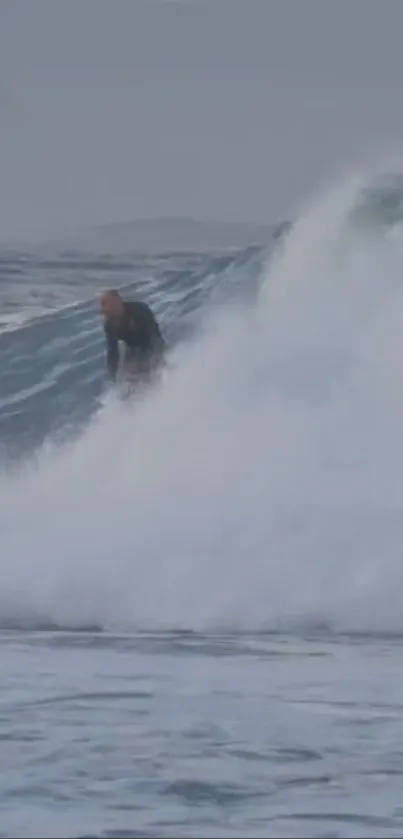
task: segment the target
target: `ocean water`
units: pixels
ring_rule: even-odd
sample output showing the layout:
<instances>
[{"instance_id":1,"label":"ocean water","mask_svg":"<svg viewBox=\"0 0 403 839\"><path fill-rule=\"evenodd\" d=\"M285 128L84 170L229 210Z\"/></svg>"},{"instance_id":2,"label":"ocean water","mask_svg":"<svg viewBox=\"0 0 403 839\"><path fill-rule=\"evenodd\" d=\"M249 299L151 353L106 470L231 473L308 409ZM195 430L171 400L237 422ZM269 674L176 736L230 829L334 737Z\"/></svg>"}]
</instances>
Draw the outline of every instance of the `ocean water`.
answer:
<instances>
[{"instance_id":1,"label":"ocean water","mask_svg":"<svg viewBox=\"0 0 403 839\"><path fill-rule=\"evenodd\" d=\"M0 255L0 627L0 836L333 837L401 836L403 829L401 782L403 774L403 613L401 603L403 528L403 275L402 182L399 172L353 175L310 200L283 239L230 255L109 253L3 251ZM169 343L169 362L162 378L151 391L131 403L109 387L105 374L104 342L97 307L98 292L112 284L151 302Z\"/></svg>"}]
</instances>

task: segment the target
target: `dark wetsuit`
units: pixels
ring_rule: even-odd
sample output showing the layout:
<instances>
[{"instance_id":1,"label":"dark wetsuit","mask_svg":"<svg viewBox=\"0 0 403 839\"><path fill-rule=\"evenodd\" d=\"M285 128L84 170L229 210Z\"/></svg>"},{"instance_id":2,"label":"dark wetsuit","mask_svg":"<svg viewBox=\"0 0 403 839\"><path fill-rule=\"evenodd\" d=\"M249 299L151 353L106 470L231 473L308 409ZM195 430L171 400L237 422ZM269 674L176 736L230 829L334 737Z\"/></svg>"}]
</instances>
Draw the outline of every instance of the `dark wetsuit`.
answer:
<instances>
[{"instance_id":1,"label":"dark wetsuit","mask_svg":"<svg viewBox=\"0 0 403 839\"><path fill-rule=\"evenodd\" d=\"M165 343L155 317L147 304L141 301L135 302L124 302L124 313L122 318L117 322L111 319L107 320L104 325L107 344L107 366L111 378L115 381L119 362L119 341L125 342L127 348L125 361L135 373L142 377L147 376L161 363L164 352Z\"/></svg>"}]
</instances>

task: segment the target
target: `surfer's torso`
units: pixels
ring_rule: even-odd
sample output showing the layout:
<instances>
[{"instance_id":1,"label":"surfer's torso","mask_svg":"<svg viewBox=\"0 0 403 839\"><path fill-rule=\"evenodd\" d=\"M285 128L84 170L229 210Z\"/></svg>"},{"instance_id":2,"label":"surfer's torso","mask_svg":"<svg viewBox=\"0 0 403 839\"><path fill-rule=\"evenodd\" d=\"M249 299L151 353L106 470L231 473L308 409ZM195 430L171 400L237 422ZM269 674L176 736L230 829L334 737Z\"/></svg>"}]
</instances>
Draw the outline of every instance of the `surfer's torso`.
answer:
<instances>
[{"instance_id":1,"label":"surfer's torso","mask_svg":"<svg viewBox=\"0 0 403 839\"><path fill-rule=\"evenodd\" d=\"M107 342L107 364L111 375L115 378L119 360L119 340L126 344L126 361L135 366L138 372L144 372L159 363L163 355L164 343L158 324L151 310L147 304L141 301L129 302L124 303L123 315L118 320L108 319L104 326Z\"/></svg>"}]
</instances>

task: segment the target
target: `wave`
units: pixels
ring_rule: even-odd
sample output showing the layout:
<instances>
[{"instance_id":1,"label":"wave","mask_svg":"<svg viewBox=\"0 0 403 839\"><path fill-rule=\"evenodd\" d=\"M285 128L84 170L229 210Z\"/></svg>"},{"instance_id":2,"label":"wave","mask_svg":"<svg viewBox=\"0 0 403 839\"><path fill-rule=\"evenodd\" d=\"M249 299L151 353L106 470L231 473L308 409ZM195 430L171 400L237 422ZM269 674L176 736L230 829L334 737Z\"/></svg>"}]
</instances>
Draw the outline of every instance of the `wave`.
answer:
<instances>
[{"instance_id":1,"label":"wave","mask_svg":"<svg viewBox=\"0 0 403 839\"><path fill-rule=\"evenodd\" d=\"M2 542L0 620L7 623L16 618L71 627L90 624L108 629L272 630L322 625L339 632L403 632L399 592L403 574L402 456L403 392L401 369L403 325L403 236L398 219L366 224L357 211L369 186L377 187L377 177L351 178L313 201L266 264L255 293L227 298L207 308L201 327L187 340L174 344L171 365L158 388L132 410L110 396L78 438L61 445L45 444L37 461L22 465L17 474L3 474L0 485L0 515ZM89 309L79 313L90 337Z\"/></svg>"}]
</instances>

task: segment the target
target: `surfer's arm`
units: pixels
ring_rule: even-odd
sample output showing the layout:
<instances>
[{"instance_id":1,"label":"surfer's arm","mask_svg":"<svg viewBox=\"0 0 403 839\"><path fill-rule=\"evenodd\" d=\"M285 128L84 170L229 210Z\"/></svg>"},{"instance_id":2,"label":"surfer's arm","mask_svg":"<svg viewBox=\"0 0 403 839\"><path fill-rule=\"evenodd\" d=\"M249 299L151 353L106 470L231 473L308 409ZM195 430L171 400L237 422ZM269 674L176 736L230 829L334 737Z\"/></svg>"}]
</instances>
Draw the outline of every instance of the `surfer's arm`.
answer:
<instances>
[{"instance_id":1,"label":"surfer's arm","mask_svg":"<svg viewBox=\"0 0 403 839\"><path fill-rule=\"evenodd\" d=\"M115 381L117 373L119 361L119 348L118 341L114 333L107 327L105 327L105 333L107 345L107 356L106 361L109 374L112 380Z\"/></svg>"},{"instance_id":2,"label":"surfer's arm","mask_svg":"<svg viewBox=\"0 0 403 839\"><path fill-rule=\"evenodd\" d=\"M159 328L158 324L154 321L154 329L151 336L151 342L153 355L158 359L162 359L164 355L166 348L165 341Z\"/></svg>"}]
</instances>

